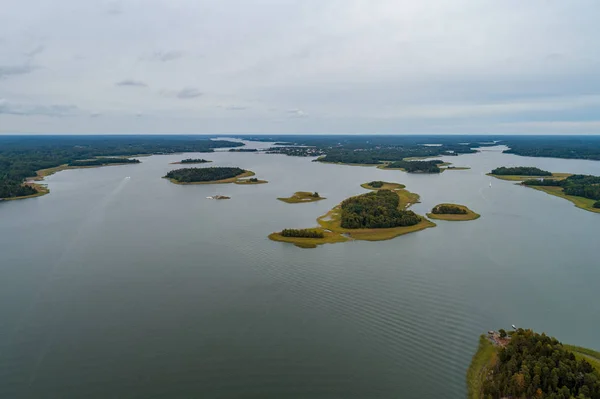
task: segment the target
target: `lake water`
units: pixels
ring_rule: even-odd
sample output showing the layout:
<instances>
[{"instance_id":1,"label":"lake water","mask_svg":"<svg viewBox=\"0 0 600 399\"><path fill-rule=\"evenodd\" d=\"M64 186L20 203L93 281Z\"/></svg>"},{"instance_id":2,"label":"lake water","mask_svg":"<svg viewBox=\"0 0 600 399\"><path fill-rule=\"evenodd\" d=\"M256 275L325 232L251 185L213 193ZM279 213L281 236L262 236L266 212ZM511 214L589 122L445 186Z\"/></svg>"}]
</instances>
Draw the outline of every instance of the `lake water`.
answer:
<instances>
[{"instance_id":1,"label":"lake water","mask_svg":"<svg viewBox=\"0 0 600 399\"><path fill-rule=\"evenodd\" d=\"M577 208L566 200L485 176L492 168L505 165L528 165L558 172L600 174L600 162L517 157L492 151L447 158L457 166L471 166L472 170L447 172L434 176L356 167L320 164L304 158L248 153L187 154L144 157L141 164L63 171L46 179L52 194L34 199L0 202L0 398L465 398L465 373L481 333L513 324L553 335L565 342L600 349L600 306L598 302L600 216ZM316 218L347 197L365 192L359 184L374 180L394 181L421 195L422 202L412 208L421 215L439 202L463 203L483 216L473 222L437 222L437 227L383 242L351 242L305 249L267 240L267 234L288 227L313 227ZM190 156L214 160L209 166L240 166L271 182L264 185L175 185L161 178L167 171L181 166L168 164ZM301 190L317 191L328 200L291 206L275 199ZM232 196L232 200L212 201L205 197L217 194ZM255 147L268 147L266 143L250 143Z\"/></svg>"}]
</instances>

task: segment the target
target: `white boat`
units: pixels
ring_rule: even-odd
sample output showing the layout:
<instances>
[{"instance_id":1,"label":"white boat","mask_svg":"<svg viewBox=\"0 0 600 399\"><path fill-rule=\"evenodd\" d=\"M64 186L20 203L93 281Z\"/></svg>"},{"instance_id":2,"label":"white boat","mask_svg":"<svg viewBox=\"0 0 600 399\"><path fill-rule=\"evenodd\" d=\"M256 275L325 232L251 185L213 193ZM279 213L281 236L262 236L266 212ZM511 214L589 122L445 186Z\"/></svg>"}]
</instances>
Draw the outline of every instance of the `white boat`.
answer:
<instances>
[{"instance_id":1,"label":"white boat","mask_svg":"<svg viewBox=\"0 0 600 399\"><path fill-rule=\"evenodd\" d=\"M513 323L512 328L516 330L517 328Z\"/></svg>"}]
</instances>

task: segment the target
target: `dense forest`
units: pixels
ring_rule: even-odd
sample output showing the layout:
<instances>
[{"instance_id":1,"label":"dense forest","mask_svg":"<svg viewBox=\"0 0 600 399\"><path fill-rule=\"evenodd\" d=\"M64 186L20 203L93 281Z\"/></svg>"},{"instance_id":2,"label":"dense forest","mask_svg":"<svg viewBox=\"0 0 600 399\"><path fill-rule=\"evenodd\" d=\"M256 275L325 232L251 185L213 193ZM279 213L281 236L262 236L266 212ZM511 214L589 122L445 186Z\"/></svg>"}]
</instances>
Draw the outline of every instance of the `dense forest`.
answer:
<instances>
[{"instance_id":1,"label":"dense forest","mask_svg":"<svg viewBox=\"0 0 600 399\"><path fill-rule=\"evenodd\" d=\"M441 170L438 165L444 162L440 160L432 160L430 161L399 161L393 162L385 166L385 168L396 169L402 168L409 173L441 173Z\"/></svg>"},{"instance_id":2,"label":"dense forest","mask_svg":"<svg viewBox=\"0 0 600 399\"><path fill-rule=\"evenodd\" d=\"M280 234L285 237L289 237L310 238L324 238L324 233L313 229L284 229Z\"/></svg>"},{"instance_id":3,"label":"dense forest","mask_svg":"<svg viewBox=\"0 0 600 399\"><path fill-rule=\"evenodd\" d=\"M442 204L444 205L439 205L433 208L432 211L433 214L467 214L467 210L461 207L455 206L456 205Z\"/></svg>"},{"instance_id":4,"label":"dense forest","mask_svg":"<svg viewBox=\"0 0 600 399\"><path fill-rule=\"evenodd\" d=\"M237 167L210 167L208 168L185 168L173 170L167 173L164 177L182 183L217 181L232 178L240 175L247 171Z\"/></svg>"},{"instance_id":5,"label":"dense forest","mask_svg":"<svg viewBox=\"0 0 600 399\"><path fill-rule=\"evenodd\" d=\"M252 149L240 148L236 148L234 149L229 149L229 152L258 152L258 149Z\"/></svg>"},{"instance_id":6,"label":"dense forest","mask_svg":"<svg viewBox=\"0 0 600 399\"><path fill-rule=\"evenodd\" d=\"M526 176L552 176L552 173L544 170L542 170L536 167L498 167L500 168L493 169L491 173L493 175L503 175Z\"/></svg>"},{"instance_id":7,"label":"dense forest","mask_svg":"<svg viewBox=\"0 0 600 399\"><path fill-rule=\"evenodd\" d=\"M383 187L384 183L383 181L373 181L369 183L368 184L368 185L374 188L379 188Z\"/></svg>"},{"instance_id":8,"label":"dense forest","mask_svg":"<svg viewBox=\"0 0 600 399\"><path fill-rule=\"evenodd\" d=\"M350 229L367 228L385 228L417 225L422 219L412 211L403 210L399 210L399 197L395 192L388 190L379 190L347 199L341 203L342 214L341 217L341 227Z\"/></svg>"},{"instance_id":9,"label":"dense forest","mask_svg":"<svg viewBox=\"0 0 600 399\"><path fill-rule=\"evenodd\" d=\"M529 186L557 186L562 188L564 194L569 195L582 197L595 200L600 200L600 177L588 175L572 175L563 180L543 179L533 179L525 181L522 184Z\"/></svg>"},{"instance_id":10,"label":"dense forest","mask_svg":"<svg viewBox=\"0 0 600 399\"><path fill-rule=\"evenodd\" d=\"M206 163L210 162L210 161L203 159L196 159L188 158L183 160L179 163L184 164L197 164Z\"/></svg>"},{"instance_id":11,"label":"dense forest","mask_svg":"<svg viewBox=\"0 0 600 399\"><path fill-rule=\"evenodd\" d=\"M30 187L20 187L26 177L36 176L36 170L50 168L80 160L86 160L101 156L130 156L144 154L165 154L183 152L212 152L215 148L243 146L242 142L214 141L205 136L72 136L39 136L0 136L0 198L9 198L33 194Z\"/></svg>"},{"instance_id":12,"label":"dense forest","mask_svg":"<svg viewBox=\"0 0 600 399\"><path fill-rule=\"evenodd\" d=\"M472 152L471 148L499 145L505 145L510 148L503 152L526 156L600 160L600 136L531 136L515 135L511 136L437 135L317 135L310 136L293 135L274 135L269 136L237 136L241 138L270 142L277 141L297 145L310 146L324 154L328 154L341 150L357 151L372 150L373 161L389 161L402 160L402 158L387 158L378 153L393 148L413 149L417 152L422 152L424 148L429 148L429 153L424 155L407 155L403 157L434 155L454 155L463 153ZM350 153L346 153L345 160L343 154L333 155L326 161L349 163L370 163L362 161L350 161L353 157ZM426 147L425 144L438 144L438 147Z\"/></svg>"},{"instance_id":13,"label":"dense forest","mask_svg":"<svg viewBox=\"0 0 600 399\"><path fill-rule=\"evenodd\" d=\"M498 354L498 361L492 371L491 376L483 381L483 397L495 399L504 398L518 398L583 399L587 398L600 399L600 375L586 360L577 360L573 353L564 348L561 343L554 338L528 330L520 329L513 333L509 342L504 348L500 348Z\"/></svg>"},{"instance_id":14,"label":"dense forest","mask_svg":"<svg viewBox=\"0 0 600 399\"><path fill-rule=\"evenodd\" d=\"M136 164L141 162L137 159L119 158L102 157L102 158L91 159L87 160L76 160L72 161L67 165L78 167L97 166L101 166L115 164Z\"/></svg>"}]
</instances>

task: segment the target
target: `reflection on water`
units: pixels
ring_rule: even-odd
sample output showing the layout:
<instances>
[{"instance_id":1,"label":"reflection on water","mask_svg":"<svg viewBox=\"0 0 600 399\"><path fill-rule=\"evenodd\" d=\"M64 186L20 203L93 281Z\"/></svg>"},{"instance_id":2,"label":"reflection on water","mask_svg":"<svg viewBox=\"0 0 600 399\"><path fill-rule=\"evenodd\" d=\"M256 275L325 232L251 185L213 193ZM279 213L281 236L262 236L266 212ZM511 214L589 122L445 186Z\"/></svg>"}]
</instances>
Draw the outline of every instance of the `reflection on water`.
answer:
<instances>
[{"instance_id":1,"label":"reflection on water","mask_svg":"<svg viewBox=\"0 0 600 399\"><path fill-rule=\"evenodd\" d=\"M410 175L402 172L314 163L311 159L249 153L185 154L215 161L208 166L240 166L269 181L266 185L174 185L161 178L182 155L146 156L139 165L63 171L47 179L52 194L34 199L0 202L0 397L15 398L197 397L324 398L414 398L465 397L464 374L481 332L514 324L550 333L567 342L599 349L600 310L594 294L600 277L594 239L600 232L600 216L575 208L570 202L497 179L490 188L486 172L503 165L537 166L548 171L600 174L600 162L525 158L487 151L477 154L443 158L472 170L444 172L440 175ZM347 197L365 192L359 184L375 180L397 181L422 198L412 209L423 214L440 202L462 203L483 216L476 221L460 223L437 221L438 227L383 242L350 242L305 250L266 239L268 234L286 227L312 227L319 216ZM297 191L317 191L328 200L291 206L275 199ZM227 201L208 201L205 197L219 194L233 197ZM267 148L271 143L252 143L254 148Z\"/></svg>"}]
</instances>

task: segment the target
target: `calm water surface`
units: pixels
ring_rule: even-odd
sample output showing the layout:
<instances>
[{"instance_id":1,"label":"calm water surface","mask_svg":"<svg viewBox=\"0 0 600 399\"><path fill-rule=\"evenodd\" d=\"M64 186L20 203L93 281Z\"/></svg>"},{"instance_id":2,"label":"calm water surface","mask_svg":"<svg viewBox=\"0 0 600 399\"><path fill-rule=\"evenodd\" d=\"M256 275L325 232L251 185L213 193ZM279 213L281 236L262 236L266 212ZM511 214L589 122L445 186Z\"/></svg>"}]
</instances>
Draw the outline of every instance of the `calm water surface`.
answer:
<instances>
[{"instance_id":1,"label":"calm water surface","mask_svg":"<svg viewBox=\"0 0 600 399\"><path fill-rule=\"evenodd\" d=\"M514 324L550 333L565 342L600 349L600 307L596 298L600 273L597 239L600 234L600 216L575 208L570 202L506 182L484 176L492 168L504 165L531 165L554 171L600 175L600 162L517 157L494 151L448 158L458 166L469 165L471 170L446 172L436 177L370 168L317 164L305 158L246 153L192 154L144 157L141 164L63 171L47 179L52 194L36 199L0 202L0 398L462 398L466 396L465 373L481 332ZM268 234L286 227L312 227L319 216L347 197L365 192L359 185L374 179L401 182L423 199L413 209L422 214L439 202L463 203L482 215L478 221L459 223L439 221L435 228L383 242L350 242L305 250L266 239ZM168 164L190 156L214 160L209 166L238 166L252 170L271 183L257 186L219 185L177 186L159 177L178 166ZM275 199L300 190L317 191L328 200L308 204L288 205ZM204 197L216 194L232 196L229 201L210 201ZM269 144L250 143L259 149Z\"/></svg>"}]
</instances>

